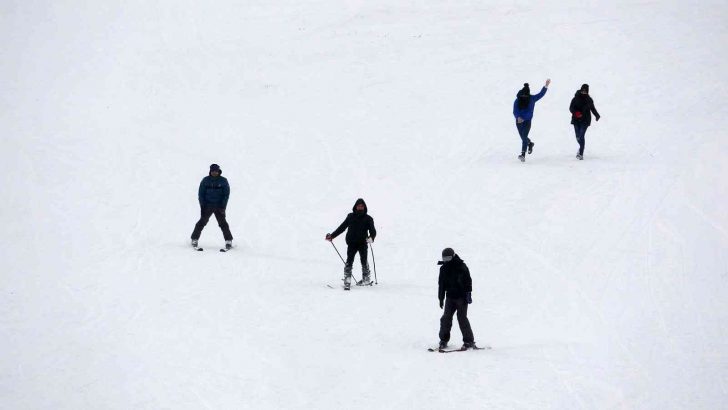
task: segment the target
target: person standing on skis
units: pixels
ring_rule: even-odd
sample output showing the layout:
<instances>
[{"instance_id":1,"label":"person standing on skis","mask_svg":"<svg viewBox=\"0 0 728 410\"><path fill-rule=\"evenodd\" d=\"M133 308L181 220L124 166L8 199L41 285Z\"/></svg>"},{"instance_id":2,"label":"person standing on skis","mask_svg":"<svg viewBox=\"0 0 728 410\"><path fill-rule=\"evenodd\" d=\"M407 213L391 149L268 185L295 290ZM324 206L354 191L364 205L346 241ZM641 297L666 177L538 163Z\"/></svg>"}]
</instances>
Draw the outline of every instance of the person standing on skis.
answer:
<instances>
[{"instance_id":1,"label":"person standing on skis","mask_svg":"<svg viewBox=\"0 0 728 410\"><path fill-rule=\"evenodd\" d=\"M600 115L594 106L594 102L589 95L589 85L584 83L576 93L570 104L569 110L572 114L571 123L574 127L576 138L579 145L579 149L576 156L577 160L583 160L585 144L585 134L588 128L591 124L591 114L593 113L596 121L599 121Z\"/></svg>"},{"instance_id":2,"label":"person standing on skis","mask_svg":"<svg viewBox=\"0 0 728 410\"><path fill-rule=\"evenodd\" d=\"M196 248L198 247L198 240L203 229L209 220L210 217L214 214L222 231L225 241L227 250L231 249L233 237L230 231L225 212L230 193L230 187L226 178L221 176L222 170L218 164L211 164L208 176L204 177L201 182L198 191L198 200L200 205L201 213L199 221L197 222L191 235L191 245Z\"/></svg>"},{"instance_id":3,"label":"person standing on skis","mask_svg":"<svg viewBox=\"0 0 728 410\"><path fill-rule=\"evenodd\" d=\"M523 88L517 94L513 107L513 114L516 121L516 125L519 135L522 140L522 145L521 154L517 157L521 162L525 162L525 155L527 150L530 155L533 151L534 144L528 137L531 127L531 121L533 117L536 102L544 96L550 84L551 80L547 79L544 86L539 93L531 96L529 84L525 83Z\"/></svg>"},{"instance_id":4,"label":"person standing on skis","mask_svg":"<svg viewBox=\"0 0 728 410\"><path fill-rule=\"evenodd\" d=\"M445 248L442 252L442 261L437 262L440 267L438 282L438 291L439 307L445 310L440 320L439 341L439 350L445 349L449 343L453 317L456 313L464 343L461 350L476 348L474 337L467 315L468 305L472 303L472 281L468 267L452 248Z\"/></svg>"},{"instance_id":5,"label":"person standing on skis","mask_svg":"<svg viewBox=\"0 0 728 410\"><path fill-rule=\"evenodd\" d=\"M365 285L371 285L370 272L367 260L368 254L368 244L373 242L377 234L374 224L373 218L367 213L368 211L365 201L359 197L356 201L352 209L340 226L331 233L327 233L325 239L331 241L346 230L348 229L346 236L347 250L347 257L344 269L344 283L345 289L349 289L351 284L352 268L355 256L359 252L362 268L363 278L360 284Z\"/></svg>"}]
</instances>

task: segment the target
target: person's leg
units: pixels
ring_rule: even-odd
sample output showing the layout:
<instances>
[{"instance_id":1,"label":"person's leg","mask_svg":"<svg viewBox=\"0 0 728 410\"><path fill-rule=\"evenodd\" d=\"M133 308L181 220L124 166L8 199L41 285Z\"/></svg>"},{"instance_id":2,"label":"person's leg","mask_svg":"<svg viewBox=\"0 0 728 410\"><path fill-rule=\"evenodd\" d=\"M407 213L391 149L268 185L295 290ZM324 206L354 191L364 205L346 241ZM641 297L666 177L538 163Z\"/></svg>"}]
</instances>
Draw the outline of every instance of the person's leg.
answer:
<instances>
[{"instance_id":1,"label":"person's leg","mask_svg":"<svg viewBox=\"0 0 728 410\"><path fill-rule=\"evenodd\" d=\"M577 142L579 145L578 155L583 155L584 143L582 131L582 125L578 123L575 123L574 126L575 134Z\"/></svg>"},{"instance_id":2,"label":"person's leg","mask_svg":"<svg viewBox=\"0 0 728 410\"><path fill-rule=\"evenodd\" d=\"M347 245L347 257L345 267L344 266L345 283L347 279L350 283L351 278L353 262L357 252L358 248L355 246Z\"/></svg>"},{"instance_id":3,"label":"person's leg","mask_svg":"<svg viewBox=\"0 0 728 410\"><path fill-rule=\"evenodd\" d=\"M450 339L450 335L452 324L452 320L456 310L456 307L451 298L446 298L444 306L444 311L442 316L440 320L440 324L439 337L441 342L448 342Z\"/></svg>"},{"instance_id":4,"label":"person's leg","mask_svg":"<svg viewBox=\"0 0 728 410\"><path fill-rule=\"evenodd\" d=\"M230 231L228 221L227 223L226 218L225 209L221 208L214 209L214 214L223 233L224 239L227 241L232 241L233 237Z\"/></svg>"},{"instance_id":5,"label":"person's leg","mask_svg":"<svg viewBox=\"0 0 728 410\"><path fill-rule=\"evenodd\" d=\"M519 135L522 140L522 154L525 154L528 146L529 141L528 135L530 130L531 122L529 121L525 121L521 123L517 123L517 127Z\"/></svg>"},{"instance_id":6,"label":"person's leg","mask_svg":"<svg viewBox=\"0 0 728 410\"><path fill-rule=\"evenodd\" d=\"M196 224L193 231L191 235L191 240L198 240L204 227L208 223L209 219L213 212L213 210L209 208L201 208L201 214L200 218Z\"/></svg>"},{"instance_id":7,"label":"person's leg","mask_svg":"<svg viewBox=\"0 0 728 410\"><path fill-rule=\"evenodd\" d=\"M370 273L368 263L368 244L365 243L359 247L358 252L359 252L362 269L363 276L362 281L365 278L369 279Z\"/></svg>"},{"instance_id":8,"label":"person's leg","mask_svg":"<svg viewBox=\"0 0 728 410\"><path fill-rule=\"evenodd\" d=\"M581 138L580 153L583 157L585 146L585 135L587 131L588 127L587 125L583 125L581 131Z\"/></svg>"},{"instance_id":9,"label":"person's leg","mask_svg":"<svg viewBox=\"0 0 728 410\"><path fill-rule=\"evenodd\" d=\"M464 298L455 299L457 311L457 318L458 322L463 338L464 344L474 344L474 337L467 315L468 304Z\"/></svg>"}]
</instances>

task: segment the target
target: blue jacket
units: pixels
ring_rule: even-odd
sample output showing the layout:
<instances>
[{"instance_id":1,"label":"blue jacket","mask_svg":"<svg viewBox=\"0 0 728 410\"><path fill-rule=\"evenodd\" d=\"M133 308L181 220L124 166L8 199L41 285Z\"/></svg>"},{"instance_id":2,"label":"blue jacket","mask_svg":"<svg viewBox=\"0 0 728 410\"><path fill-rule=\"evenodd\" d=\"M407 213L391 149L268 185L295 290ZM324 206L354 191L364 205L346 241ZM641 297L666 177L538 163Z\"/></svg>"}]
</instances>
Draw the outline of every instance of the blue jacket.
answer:
<instances>
[{"instance_id":1,"label":"blue jacket","mask_svg":"<svg viewBox=\"0 0 728 410\"><path fill-rule=\"evenodd\" d=\"M212 176L206 176L201 181L198 192L198 198L201 208L226 208L227 203L229 198L230 190L229 184L226 178L221 176L214 177Z\"/></svg>"},{"instance_id":2,"label":"blue jacket","mask_svg":"<svg viewBox=\"0 0 728 410\"><path fill-rule=\"evenodd\" d=\"M519 117L526 121L530 121L532 119L535 107L535 103L543 97L547 91L547 87L543 87L539 93L535 95L530 96L530 101L527 107L522 110L518 108L518 99L514 100L513 110L513 114L516 119Z\"/></svg>"}]
</instances>

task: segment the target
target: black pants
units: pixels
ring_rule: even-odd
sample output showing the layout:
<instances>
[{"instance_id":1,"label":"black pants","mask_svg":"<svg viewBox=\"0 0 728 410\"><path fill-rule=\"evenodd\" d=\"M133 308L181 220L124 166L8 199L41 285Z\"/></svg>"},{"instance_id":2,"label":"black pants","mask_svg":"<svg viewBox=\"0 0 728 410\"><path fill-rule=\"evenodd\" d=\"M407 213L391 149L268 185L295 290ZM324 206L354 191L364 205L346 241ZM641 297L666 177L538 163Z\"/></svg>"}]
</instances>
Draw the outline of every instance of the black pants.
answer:
<instances>
[{"instance_id":1,"label":"black pants","mask_svg":"<svg viewBox=\"0 0 728 410\"><path fill-rule=\"evenodd\" d=\"M589 125L579 124L581 123L575 123L574 126L576 139L579 145L579 154L583 156L585 145L585 134Z\"/></svg>"},{"instance_id":2,"label":"black pants","mask_svg":"<svg viewBox=\"0 0 728 410\"><path fill-rule=\"evenodd\" d=\"M464 297L458 298L451 298L448 296L445 301L443 315L440 320L440 326L439 337L441 341L448 342L450 339L450 334L452 326L453 316L457 311L457 319L463 338L463 343L474 343L474 337L467 315L468 304Z\"/></svg>"},{"instance_id":3,"label":"black pants","mask_svg":"<svg viewBox=\"0 0 728 410\"><path fill-rule=\"evenodd\" d=\"M226 220L225 209L223 208L210 208L206 207L201 209L201 216L194 229L190 239L197 240L199 238L203 229L208 222L212 214L214 214L222 231L225 241L234 239L229 229L229 225Z\"/></svg>"},{"instance_id":4,"label":"black pants","mask_svg":"<svg viewBox=\"0 0 728 410\"><path fill-rule=\"evenodd\" d=\"M531 120L521 122L516 124L519 134L522 140L522 154L525 154L529 143L531 142L528 136L531 128Z\"/></svg>"},{"instance_id":5,"label":"black pants","mask_svg":"<svg viewBox=\"0 0 728 410\"><path fill-rule=\"evenodd\" d=\"M359 253L362 267L362 271L365 276L369 276L369 271L367 259L368 259L368 245L369 244L365 243L360 245L347 245L347 258L345 268L345 275L347 276L351 275L353 263L357 252Z\"/></svg>"}]
</instances>

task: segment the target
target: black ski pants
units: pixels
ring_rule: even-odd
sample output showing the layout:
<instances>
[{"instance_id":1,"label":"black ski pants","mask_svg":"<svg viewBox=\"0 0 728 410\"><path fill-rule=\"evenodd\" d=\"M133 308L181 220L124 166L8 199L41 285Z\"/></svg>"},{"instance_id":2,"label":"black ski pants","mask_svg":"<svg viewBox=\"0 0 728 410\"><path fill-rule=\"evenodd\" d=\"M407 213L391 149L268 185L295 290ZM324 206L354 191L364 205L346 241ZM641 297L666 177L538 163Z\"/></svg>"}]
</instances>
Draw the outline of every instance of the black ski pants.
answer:
<instances>
[{"instance_id":1,"label":"black ski pants","mask_svg":"<svg viewBox=\"0 0 728 410\"><path fill-rule=\"evenodd\" d=\"M347 258L345 268L345 275L347 276L351 275L353 263L357 252L359 253L362 267L362 271L365 276L369 275L368 260L368 243L357 245L347 245Z\"/></svg>"},{"instance_id":2,"label":"black ski pants","mask_svg":"<svg viewBox=\"0 0 728 410\"><path fill-rule=\"evenodd\" d=\"M445 301L444 306L444 313L440 320L440 326L439 337L441 341L448 342L450 339L450 335L454 313L457 313L457 319L463 338L463 343L474 343L474 337L467 315L468 303L464 297L458 298L452 298L448 296Z\"/></svg>"},{"instance_id":3,"label":"black ski pants","mask_svg":"<svg viewBox=\"0 0 728 410\"><path fill-rule=\"evenodd\" d=\"M519 134L522 140L522 154L525 154L529 143L531 142L528 136L531 128L531 120L527 120L516 124Z\"/></svg>"},{"instance_id":4,"label":"black ski pants","mask_svg":"<svg viewBox=\"0 0 728 410\"><path fill-rule=\"evenodd\" d=\"M201 209L201 216L194 229L190 239L197 240L199 238L203 229L209 221L210 217L214 214L221 229L225 240L232 240L233 237L230 231L228 222L226 220L225 208L216 208L206 207Z\"/></svg>"}]
</instances>

